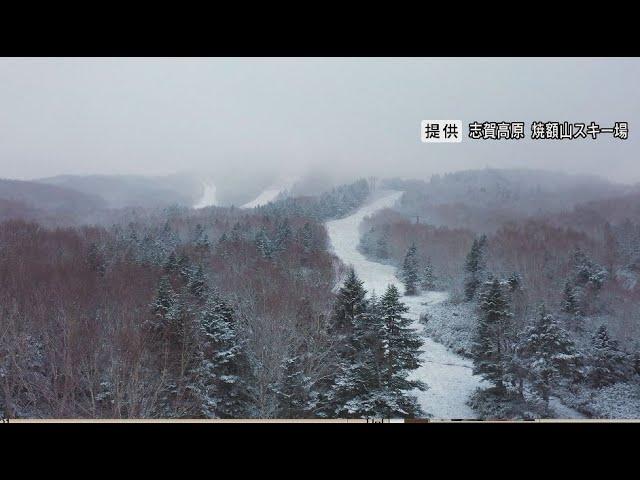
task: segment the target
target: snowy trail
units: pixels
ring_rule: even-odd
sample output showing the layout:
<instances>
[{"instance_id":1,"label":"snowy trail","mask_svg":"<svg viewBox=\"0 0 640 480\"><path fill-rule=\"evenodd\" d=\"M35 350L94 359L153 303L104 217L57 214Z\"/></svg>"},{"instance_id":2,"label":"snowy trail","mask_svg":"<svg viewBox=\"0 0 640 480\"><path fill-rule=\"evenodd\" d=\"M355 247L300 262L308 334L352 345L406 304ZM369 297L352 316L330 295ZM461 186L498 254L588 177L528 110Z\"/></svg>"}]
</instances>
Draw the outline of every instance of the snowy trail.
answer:
<instances>
[{"instance_id":1,"label":"snowy trail","mask_svg":"<svg viewBox=\"0 0 640 480\"><path fill-rule=\"evenodd\" d=\"M217 205L216 185L212 182L208 182L203 184L203 193L201 198L198 203L192 207L198 209L200 208L204 208L209 206L213 206Z\"/></svg>"},{"instance_id":2,"label":"snowy trail","mask_svg":"<svg viewBox=\"0 0 640 480\"><path fill-rule=\"evenodd\" d=\"M451 352L446 347L424 336L424 341L421 366L412 373L413 378L423 380L429 387L425 392L414 392L424 411L436 419L473 419L478 417L466 403L470 395L481 383L480 377L472 375L471 361ZM363 219L380 209L393 206L401 197L402 192L390 191L359 210L351 216L325 223L335 253L345 264L352 265L370 294L374 291L380 296L389 284L394 284L403 292L403 287L395 275L395 267L367 260L357 249L359 241L359 226ZM414 327L422 332L422 326L418 321L420 314L428 310L428 305L444 301L447 297L447 292L428 292L418 296L401 298L409 309L408 315L414 322Z\"/></svg>"},{"instance_id":3,"label":"snowy trail","mask_svg":"<svg viewBox=\"0 0 640 480\"><path fill-rule=\"evenodd\" d=\"M247 209L253 208L264 205L276 199L283 189L279 188L268 188L262 192L253 200L241 206L240 208Z\"/></svg>"},{"instance_id":4,"label":"snowy trail","mask_svg":"<svg viewBox=\"0 0 640 480\"><path fill-rule=\"evenodd\" d=\"M280 180L260 193L256 198L240 207L240 208L247 209L265 205L277 199L280 194L286 192L291 189L298 180L298 177L288 177Z\"/></svg>"}]
</instances>

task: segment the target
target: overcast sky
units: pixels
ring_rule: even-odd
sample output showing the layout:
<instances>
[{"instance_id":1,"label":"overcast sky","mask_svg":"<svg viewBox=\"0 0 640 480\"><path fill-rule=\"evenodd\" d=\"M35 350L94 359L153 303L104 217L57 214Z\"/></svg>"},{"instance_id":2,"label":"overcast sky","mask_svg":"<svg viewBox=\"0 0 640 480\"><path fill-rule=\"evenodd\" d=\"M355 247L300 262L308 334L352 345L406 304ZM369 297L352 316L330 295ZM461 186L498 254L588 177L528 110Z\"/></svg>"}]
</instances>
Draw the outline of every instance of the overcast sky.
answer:
<instances>
[{"instance_id":1,"label":"overcast sky","mask_svg":"<svg viewBox=\"0 0 640 480\"><path fill-rule=\"evenodd\" d=\"M189 170L214 172L228 168L243 169L267 168L282 173L296 173L313 166L351 174L428 177L432 173L484 167L530 167L598 174L620 182L640 182L640 162L636 126L640 126L640 59L151 59L26 59L0 58L0 177L27 179L63 174L164 174ZM616 121L629 121L629 140L622 141L605 134L597 140L551 141L474 141L466 138L459 144L424 144L419 141L420 121L424 119L461 119L464 126L473 121L526 121L538 120L549 121L596 122L608 128Z\"/></svg>"}]
</instances>

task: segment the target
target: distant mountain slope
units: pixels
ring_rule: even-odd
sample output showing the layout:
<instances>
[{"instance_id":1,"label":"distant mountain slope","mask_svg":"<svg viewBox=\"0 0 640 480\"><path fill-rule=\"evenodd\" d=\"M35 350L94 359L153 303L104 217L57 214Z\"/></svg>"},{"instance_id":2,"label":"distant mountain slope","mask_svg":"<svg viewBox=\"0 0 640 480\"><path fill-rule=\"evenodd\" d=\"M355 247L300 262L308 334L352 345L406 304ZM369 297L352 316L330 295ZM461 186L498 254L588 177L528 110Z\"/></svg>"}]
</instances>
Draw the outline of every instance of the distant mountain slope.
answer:
<instances>
[{"instance_id":1,"label":"distant mountain slope","mask_svg":"<svg viewBox=\"0 0 640 480\"><path fill-rule=\"evenodd\" d=\"M0 179L0 199L4 200L4 206L11 209L24 208L33 212L33 208L51 213L65 214L85 212L106 207L106 202L97 195L81 192L71 189L29 181Z\"/></svg>"},{"instance_id":2,"label":"distant mountain slope","mask_svg":"<svg viewBox=\"0 0 640 480\"><path fill-rule=\"evenodd\" d=\"M555 210L572 206L578 203L632 192L635 188L625 185L615 184L596 176L580 175L572 175L560 172L528 169L482 169L461 171L442 175L433 175L429 182L393 180L389 182L390 186L402 185L413 200L434 204L440 204L460 202L475 206L495 207L508 205L531 213L541 210Z\"/></svg>"},{"instance_id":3,"label":"distant mountain slope","mask_svg":"<svg viewBox=\"0 0 640 480\"><path fill-rule=\"evenodd\" d=\"M120 208L132 206L149 207L149 208L174 204L188 206L192 205L202 196L203 182L190 175L173 175L161 177L152 177L128 175L94 175L86 176L64 175L37 180L41 183L72 189L83 193L100 195L110 208Z\"/></svg>"},{"instance_id":4,"label":"distant mountain slope","mask_svg":"<svg viewBox=\"0 0 640 480\"><path fill-rule=\"evenodd\" d=\"M506 221L524 216L555 213L568 210L579 204L628 194L640 191L639 187L612 183L599 177L529 169L484 169L463 171L442 175L435 175L427 182L423 181L394 179L383 182L387 188L403 189L405 193L400 203L400 211L409 216L419 216L423 221L437 225L470 228L479 231L492 230Z\"/></svg>"},{"instance_id":5,"label":"distant mountain slope","mask_svg":"<svg viewBox=\"0 0 640 480\"><path fill-rule=\"evenodd\" d=\"M213 173L182 173L163 176L119 175L91 175L87 176L67 175L39 179L38 182L69 188L81 192L98 194L106 200L108 207L112 208L135 207L152 208L173 205L202 207L213 204L226 206L241 205L253 199L271 183L274 179L261 173L239 171L232 172L221 170Z\"/></svg>"}]
</instances>

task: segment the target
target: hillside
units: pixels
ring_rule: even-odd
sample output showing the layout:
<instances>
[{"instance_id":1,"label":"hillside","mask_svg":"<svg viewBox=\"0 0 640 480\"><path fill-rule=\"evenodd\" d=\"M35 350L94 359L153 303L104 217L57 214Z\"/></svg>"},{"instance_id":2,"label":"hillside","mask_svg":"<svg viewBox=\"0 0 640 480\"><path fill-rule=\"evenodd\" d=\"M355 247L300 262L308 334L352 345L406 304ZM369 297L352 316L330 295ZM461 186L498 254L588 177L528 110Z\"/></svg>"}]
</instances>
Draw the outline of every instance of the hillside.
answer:
<instances>
[{"instance_id":1,"label":"hillside","mask_svg":"<svg viewBox=\"0 0 640 480\"><path fill-rule=\"evenodd\" d=\"M528 169L485 169L463 171L442 175L434 175L428 182L416 180L407 181L396 179L384 181L387 188L402 188L406 192L400 203L400 212L411 217L420 217L422 221L435 225L445 225L458 228L470 228L478 231L491 232L506 222L528 216L557 213L569 210L579 204L639 192L638 187L612 183L598 177Z\"/></svg>"},{"instance_id":2,"label":"hillside","mask_svg":"<svg viewBox=\"0 0 640 480\"><path fill-rule=\"evenodd\" d=\"M35 182L14 180L0 179L0 199L2 206L0 213L3 219L10 218L36 218L42 215L51 214L61 215L78 214L83 214L96 209L104 208L107 204L99 196L53 185L48 185Z\"/></svg>"}]
</instances>

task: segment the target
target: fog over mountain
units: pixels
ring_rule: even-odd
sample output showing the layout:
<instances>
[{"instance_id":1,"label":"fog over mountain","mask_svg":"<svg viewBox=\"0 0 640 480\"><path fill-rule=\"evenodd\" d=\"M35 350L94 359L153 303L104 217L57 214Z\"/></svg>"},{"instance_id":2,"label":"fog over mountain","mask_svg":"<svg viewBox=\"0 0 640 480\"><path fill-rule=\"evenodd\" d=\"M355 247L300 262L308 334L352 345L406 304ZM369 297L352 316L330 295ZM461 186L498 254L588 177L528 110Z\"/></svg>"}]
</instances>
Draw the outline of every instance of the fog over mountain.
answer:
<instances>
[{"instance_id":1,"label":"fog over mountain","mask_svg":"<svg viewBox=\"0 0 640 480\"><path fill-rule=\"evenodd\" d=\"M0 419L366 419L499 420L640 418L640 169L635 129L640 111L638 84L640 61L630 59L47 59L0 59ZM419 128L423 119L459 119L464 124L479 121L559 121L630 125L627 141L605 133L595 140L501 140L470 140L454 144L421 143Z\"/></svg>"},{"instance_id":2,"label":"fog over mountain","mask_svg":"<svg viewBox=\"0 0 640 480\"><path fill-rule=\"evenodd\" d=\"M0 60L0 162L3 178L32 179L62 175L168 175L192 170L217 177L285 175L302 176L312 169L350 178L365 170L371 175L428 178L431 174L478 168L540 168L601 175L611 180L632 184L640 180L640 168L636 161L638 145L634 130L640 110L640 97L636 89L640 68L638 59L371 59L106 59L11 59ZM624 142L605 134L599 140L494 142L465 140L460 144L422 144L419 139L420 120L432 118L461 119L464 126L473 121L550 121L595 122L607 127L618 121L630 122L630 138Z\"/></svg>"}]
</instances>

